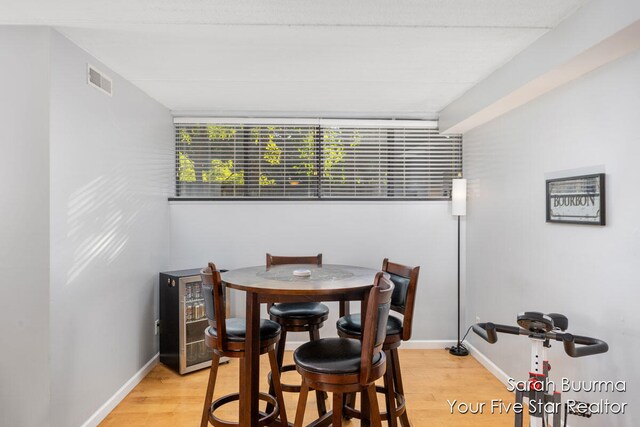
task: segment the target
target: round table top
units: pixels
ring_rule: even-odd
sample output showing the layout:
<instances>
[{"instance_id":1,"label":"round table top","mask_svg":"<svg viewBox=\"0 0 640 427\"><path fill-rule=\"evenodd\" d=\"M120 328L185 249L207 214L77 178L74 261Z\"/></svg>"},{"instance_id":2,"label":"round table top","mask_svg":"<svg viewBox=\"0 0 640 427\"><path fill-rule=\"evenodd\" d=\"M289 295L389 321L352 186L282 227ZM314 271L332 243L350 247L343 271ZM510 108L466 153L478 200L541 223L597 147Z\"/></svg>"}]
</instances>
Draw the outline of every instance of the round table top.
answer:
<instances>
[{"instance_id":1,"label":"round table top","mask_svg":"<svg viewBox=\"0 0 640 427\"><path fill-rule=\"evenodd\" d=\"M269 269L265 266L256 266L237 269L222 273L221 278L230 288L260 293L301 294L314 294L318 295L350 290L371 286L378 270L355 266L327 264L320 265L290 264L273 266ZM310 276L306 277L297 276L293 274L294 270L310 270Z\"/></svg>"}]
</instances>

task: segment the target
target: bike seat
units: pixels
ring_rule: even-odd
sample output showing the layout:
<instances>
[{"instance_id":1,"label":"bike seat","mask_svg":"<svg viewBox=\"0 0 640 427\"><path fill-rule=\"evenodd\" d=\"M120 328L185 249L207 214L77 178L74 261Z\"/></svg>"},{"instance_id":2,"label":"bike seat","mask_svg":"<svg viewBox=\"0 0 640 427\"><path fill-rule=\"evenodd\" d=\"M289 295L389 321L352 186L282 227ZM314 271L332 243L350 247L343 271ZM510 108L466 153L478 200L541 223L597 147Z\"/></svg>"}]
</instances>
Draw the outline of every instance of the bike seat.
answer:
<instances>
[{"instance_id":1,"label":"bike seat","mask_svg":"<svg viewBox=\"0 0 640 427\"><path fill-rule=\"evenodd\" d=\"M561 314L557 313L547 313L549 314L545 314L552 319L554 323L554 327L561 330L562 331L566 331L568 328L568 318L565 316Z\"/></svg>"},{"instance_id":2,"label":"bike seat","mask_svg":"<svg viewBox=\"0 0 640 427\"><path fill-rule=\"evenodd\" d=\"M544 333L549 332L554 329L554 322L552 318L540 312L524 312L519 314L518 313L517 321L518 325L524 329L530 332L535 333Z\"/></svg>"}]
</instances>

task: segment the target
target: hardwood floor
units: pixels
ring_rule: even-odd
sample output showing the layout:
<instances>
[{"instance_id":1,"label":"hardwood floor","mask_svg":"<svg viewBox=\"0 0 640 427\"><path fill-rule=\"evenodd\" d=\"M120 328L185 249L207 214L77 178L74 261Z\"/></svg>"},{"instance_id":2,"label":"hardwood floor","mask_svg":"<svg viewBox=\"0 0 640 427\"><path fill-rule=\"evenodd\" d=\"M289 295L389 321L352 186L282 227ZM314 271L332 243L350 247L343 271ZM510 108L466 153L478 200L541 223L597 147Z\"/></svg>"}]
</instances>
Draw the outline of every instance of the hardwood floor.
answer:
<instances>
[{"instance_id":1,"label":"hardwood floor","mask_svg":"<svg viewBox=\"0 0 640 427\"><path fill-rule=\"evenodd\" d=\"M494 377L471 356L461 358L452 356L445 350L401 350L400 353L409 417L413 426L420 427L490 427L513 426L513 414L491 414L491 399L503 399L506 404L513 402L513 395ZM208 369L183 376L178 375L160 363L114 410L102 423L102 427L127 426L151 426L155 427L198 426L208 377ZM229 364L220 366L214 399L226 394L236 392L238 388L238 360L234 359ZM483 414L452 414L447 400L454 401L471 403L475 406L480 402L487 403ZM298 394L285 393L288 419L294 420ZM266 376L268 369L268 357L261 357L261 390L267 391ZM311 422L316 410L314 396L310 394L304 423ZM217 412L220 416L237 421L237 407L232 407ZM297 373L291 372L283 376L284 382L295 383L300 381ZM345 422L345 426L358 426L359 421ZM292 352L286 352L285 363L291 360ZM380 404L384 407L381 395ZM331 405L329 398L326 404Z\"/></svg>"}]
</instances>

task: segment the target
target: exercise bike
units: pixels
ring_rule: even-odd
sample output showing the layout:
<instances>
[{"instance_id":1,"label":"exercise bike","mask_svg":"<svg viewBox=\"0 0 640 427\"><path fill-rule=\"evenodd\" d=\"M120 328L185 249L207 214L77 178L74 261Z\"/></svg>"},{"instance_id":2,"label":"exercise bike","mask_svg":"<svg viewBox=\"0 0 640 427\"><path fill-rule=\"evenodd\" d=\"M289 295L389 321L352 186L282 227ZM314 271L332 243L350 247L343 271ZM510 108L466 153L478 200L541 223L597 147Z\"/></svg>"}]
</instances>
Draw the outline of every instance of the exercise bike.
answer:
<instances>
[{"instance_id":1,"label":"exercise bike","mask_svg":"<svg viewBox=\"0 0 640 427\"><path fill-rule=\"evenodd\" d=\"M519 326L512 326L496 324L490 322L474 324L472 328L474 332L488 342L492 344L496 343L498 338L497 332L528 336L531 341L531 367L528 381L515 384L516 398L516 407L521 409L515 411L515 427L523 427L523 398L528 398L528 409L530 421L529 427L561 427L561 394L548 379L548 373L551 368L547 356L547 349L551 347L550 341L554 340L563 342L565 353L572 357L582 357L608 352L608 343L598 339L564 333L568 327L568 320L566 316L555 313L545 314L538 312L524 312L517 315L517 322ZM568 413L589 417L590 414L572 410L565 404L565 416L564 423L566 427ZM552 424L548 424L548 418L552 414Z\"/></svg>"}]
</instances>

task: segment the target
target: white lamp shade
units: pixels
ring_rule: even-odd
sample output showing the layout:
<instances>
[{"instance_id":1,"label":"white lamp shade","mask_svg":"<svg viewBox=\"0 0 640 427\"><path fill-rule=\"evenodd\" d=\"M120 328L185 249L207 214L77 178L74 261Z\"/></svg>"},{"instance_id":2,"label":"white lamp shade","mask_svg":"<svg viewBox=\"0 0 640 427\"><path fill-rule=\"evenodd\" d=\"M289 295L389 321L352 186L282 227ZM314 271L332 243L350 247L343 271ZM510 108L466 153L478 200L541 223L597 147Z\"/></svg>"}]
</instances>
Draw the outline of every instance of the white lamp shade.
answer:
<instances>
[{"instance_id":1,"label":"white lamp shade","mask_svg":"<svg viewBox=\"0 0 640 427\"><path fill-rule=\"evenodd\" d=\"M467 184L467 179L452 179L452 215L461 216L467 215L466 214Z\"/></svg>"}]
</instances>

